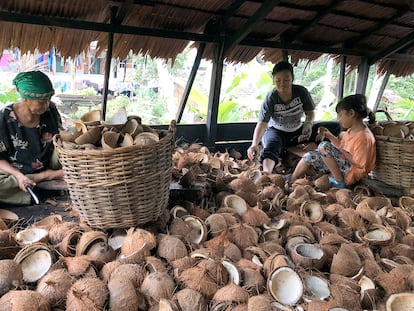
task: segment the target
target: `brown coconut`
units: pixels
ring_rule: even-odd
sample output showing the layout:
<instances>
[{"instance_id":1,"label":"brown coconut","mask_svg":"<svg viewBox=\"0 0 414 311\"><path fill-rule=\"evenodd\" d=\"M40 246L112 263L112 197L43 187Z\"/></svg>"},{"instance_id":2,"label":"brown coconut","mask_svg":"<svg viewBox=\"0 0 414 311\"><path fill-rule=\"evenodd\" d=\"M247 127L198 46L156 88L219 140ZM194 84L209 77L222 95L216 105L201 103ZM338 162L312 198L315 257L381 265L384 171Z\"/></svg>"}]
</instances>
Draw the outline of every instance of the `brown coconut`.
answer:
<instances>
[{"instance_id":1,"label":"brown coconut","mask_svg":"<svg viewBox=\"0 0 414 311\"><path fill-rule=\"evenodd\" d=\"M215 304L222 302L235 303L247 303L249 296L248 292L240 286L235 284L232 281L230 284L223 287L217 290L212 299L212 302Z\"/></svg>"},{"instance_id":2,"label":"brown coconut","mask_svg":"<svg viewBox=\"0 0 414 311\"><path fill-rule=\"evenodd\" d=\"M66 267L70 275L75 277L79 277L85 274L91 266L91 262L90 258L86 255L81 255L83 256L69 257L61 257L61 259Z\"/></svg>"},{"instance_id":3,"label":"brown coconut","mask_svg":"<svg viewBox=\"0 0 414 311\"><path fill-rule=\"evenodd\" d=\"M82 311L99 310L103 310L106 301L108 297L109 293L108 289L106 285L101 279L95 278L86 277L78 280L71 286L67 294L66 311Z\"/></svg>"},{"instance_id":4,"label":"brown coconut","mask_svg":"<svg viewBox=\"0 0 414 311\"><path fill-rule=\"evenodd\" d=\"M82 232L76 229L70 229L65 235L62 240L59 244L59 248L61 255L66 256L75 256L76 252L76 245L77 245L82 234Z\"/></svg>"},{"instance_id":5,"label":"brown coconut","mask_svg":"<svg viewBox=\"0 0 414 311\"><path fill-rule=\"evenodd\" d=\"M330 187L329 176L327 175L322 175L322 176L314 180L314 184L317 190L318 189L320 191L327 191Z\"/></svg>"},{"instance_id":6,"label":"brown coconut","mask_svg":"<svg viewBox=\"0 0 414 311\"><path fill-rule=\"evenodd\" d=\"M16 261L9 259L0 260L0 297L9 291L18 287L23 284L23 273L20 265Z\"/></svg>"},{"instance_id":7,"label":"brown coconut","mask_svg":"<svg viewBox=\"0 0 414 311\"><path fill-rule=\"evenodd\" d=\"M142 250L146 251L149 256L149 251L153 249L157 246L157 240L153 233L143 229L137 228L130 228L127 233L121 247L121 252L124 256L128 256Z\"/></svg>"},{"instance_id":8,"label":"brown coconut","mask_svg":"<svg viewBox=\"0 0 414 311\"><path fill-rule=\"evenodd\" d=\"M343 188L345 189L340 189L335 192L335 195L337 202L338 203L342 205L346 208L355 208L355 204L352 199L352 196L353 192L349 189Z\"/></svg>"},{"instance_id":9,"label":"brown coconut","mask_svg":"<svg viewBox=\"0 0 414 311\"><path fill-rule=\"evenodd\" d=\"M5 294L0 298L0 309L6 311L16 311L20 310L29 311L50 311L51 307L49 301L41 294L35 291L27 290L12 290ZM80 309L77 311L81 311Z\"/></svg>"},{"instance_id":10,"label":"brown coconut","mask_svg":"<svg viewBox=\"0 0 414 311\"><path fill-rule=\"evenodd\" d=\"M182 311L204 311L208 309L206 301L204 297L199 292L189 288L185 288L175 293L174 298L178 303Z\"/></svg>"},{"instance_id":11,"label":"brown coconut","mask_svg":"<svg viewBox=\"0 0 414 311\"><path fill-rule=\"evenodd\" d=\"M241 269L242 281L242 287L251 295L264 292L266 288L266 281L262 274L259 270L246 267L246 268Z\"/></svg>"},{"instance_id":12,"label":"brown coconut","mask_svg":"<svg viewBox=\"0 0 414 311\"><path fill-rule=\"evenodd\" d=\"M210 275L213 279L216 284L221 287L228 283L229 279L229 273L220 260L203 259L196 265L206 270L208 275Z\"/></svg>"},{"instance_id":13,"label":"brown coconut","mask_svg":"<svg viewBox=\"0 0 414 311\"><path fill-rule=\"evenodd\" d=\"M102 268L99 273L100 278L106 283L108 282L111 276L111 275L116 268L122 265L121 262L117 261L112 261L107 263L102 267Z\"/></svg>"},{"instance_id":14,"label":"brown coconut","mask_svg":"<svg viewBox=\"0 0 414 311\"><path fill-rule=\"evenodd\" d=\"M56 245L61 242L67 233L72 229L80 230L79 225L78 223L72 222L62 222L52 225L52 226L49 231L49 241L54 245Z\"/></svg>"},{"instance_id":15,"label":"brown coconut","mask_svg":"<svg viewBox=\"0 0 414 311\"><path fill-rule=\"evenodd\" d=\"M109 280L115 279L119 279L124 280L131 282L134 287L139 288L145 276L145 270L143 266L144 265L134 264L122 264L114 269L114 270L111 274Z\"/></svg>"},{"instance_id":16,"label":"brown coconut","mask_svg":"<svg viewBox=\"0 0 414 311\"><path fill-rule=\"evenodd\" d=\"M162 234L158 234L158 242L157 253L160 257L165 259L170 262L189 255L187 249L184 243L178 238L173 236Z\"/></svg>"},{"instance_id":17,"label":"brown coconut","mask_svg":"<svg viewBox=\"0 0 414 311\"><path fill-rule=\"evenodd\" d=\"M242 191L247 192L251 192L256 193L258 189L253 180L250 179L246 177L239 177L241 178L237 178L230 182L229 184L231 188L234 192Z\"/></svg>"},{"instance_id":18,"label":"brown coconut","mask_svg":"<svg viewBox=\"0 0 414 311\"><path fill-rule=\"evenodd\" d=\"M132 282L126 279L120 278L113 278L108 282L109 298L109 311L121 311L138 310L139 304L138 297L136 293L135 287Z\"/></svg>"},{"instance_id":19,"label":"brown coconut","mask_svg":"<svg viewBox=\"0 0 414 311\"><path fill-rule=\"evenodd\" d=\"M331 273L338 274L349 277L355 276L358 273L362 266L361 260L358 254L353 247L347 244L343 243L338 251L338 253L333 256L332 262L330 270Z\"/></svg>"},{"instance_id":20,"label":"brown coconut","mask_svg":"<svg viewBox=\"0 0 414 311\"><path fill-rule=\"evenodd\" d=\"M58 269L49 272L38 282L37 286L36 291L40 293L47 298L52 306L65 306L66 302L66 297L67 293L71 286L74 280L66 269Z\"/></svg>"},{"instance_id":21,"label":"brown coconut","mask_svg":"<svg viewBox=\"0 0 414 311\"><path fill-rule=\"evenodd\" d=\"M227 225L226 220L223 215L222 215L218 213L216 214L212 214L208 217L205 219L205 223L208 229L209 234L213 236L213 237L218 235L220 234L227 229Z\"/></svg>"},{"instance_id":22,"label":"brown coconut","mask_svg":"<svg viewBox=\"0 0 414 311\"><path fill-rule=\"evenodd\" d=\"M258 208L248 208L246 212L242 214L242 219L246 224L251 226L256 227L262 226L270 222L270 219L264 211Z\"/></svg>"},{"instance_id":23,"label":"brown coconut","mask_svg":"<svg viewBox=\"0 0 414 311\"><path fill-rule=\"evenodd\" d=\"M228 233L228 239L242 249L255 245L258 243L258 238L259 238L258 234L254 228L246 224L239 223L234 225L229 228Z\"/></svg>"},{"instance_id":24,"label":"brown coconut","mask_svg":"<svg viewBox=\"0 0 414 311\"><path fill-rule=\"evenodd\" d=\"M183 271L180 276L179 279L186 287L194 290L199 292L206 297L209 301L217 291L219 287L215 282L213 278L208 274L208 270L206 268L198 266L193 267Z\"/></svg>"},{"instance_id":25,"label":"brown coconut","mask_svg":"<svg viewBox=\"0 0 414 311\"><path fill-rule=\"evenodd\" d=\"M164 261L160 258L153 256L147 256L145 259L145 269L150 272L167 272L168 270L167 266Z\"/></svg>"},{"instance_id":26,"label":"brown coconut","mask_svg":"<svg viewBox=\"0 0 414 311\"><path fill-rule=\"evenodd\" d=\"M158 302L162 298L171 299L175 288L175 284L173 280L169 274L164 272L154 272L147 275L143 281L141 287L141 291L149 300L153 302Z\"/></svg>"}]
</instances>

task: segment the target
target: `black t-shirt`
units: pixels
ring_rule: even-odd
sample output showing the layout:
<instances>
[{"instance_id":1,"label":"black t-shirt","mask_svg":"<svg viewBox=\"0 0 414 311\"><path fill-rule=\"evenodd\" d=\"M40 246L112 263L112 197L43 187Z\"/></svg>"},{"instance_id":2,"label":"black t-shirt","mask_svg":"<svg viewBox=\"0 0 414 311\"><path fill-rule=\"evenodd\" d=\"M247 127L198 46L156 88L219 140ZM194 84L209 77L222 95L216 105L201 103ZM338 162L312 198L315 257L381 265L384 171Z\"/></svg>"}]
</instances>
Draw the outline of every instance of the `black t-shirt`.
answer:
<instances>
[{"instance_id":1,"label":"black t-shirt","mask_svg":"<svg viewBox=\"0 0 414 311\"><path fill-rule=\"evenodd\" d=\"M310 94L306 88L302 86L293 84L292 87L292 100L287 103L283 102L278 95L277 90L274 89L267 94L266 98L262 104L259 114L258 120L264 122L268 122L271 127L287 132L293 132L301 127L301 119L305 111L310 111L314 110L315 106Z\"/></svg>"},{"instance_id":2,"label":"black t-shirt","mask_svg":"<svg viewBox=\"0 0 414 311\"><path fill-rule=\"evenodd\" d=\"M54 103L51 102L48 110L40 116L40 121L38 126L31 128L23 126L18 122L13 108L14 104L9 105L0 110L0 159L8 161L15 167L25 174L35 173L47 169L49 164L53 149L53 136L58 133L62 125L60 115Z\"/></svg>"}]
</instances>

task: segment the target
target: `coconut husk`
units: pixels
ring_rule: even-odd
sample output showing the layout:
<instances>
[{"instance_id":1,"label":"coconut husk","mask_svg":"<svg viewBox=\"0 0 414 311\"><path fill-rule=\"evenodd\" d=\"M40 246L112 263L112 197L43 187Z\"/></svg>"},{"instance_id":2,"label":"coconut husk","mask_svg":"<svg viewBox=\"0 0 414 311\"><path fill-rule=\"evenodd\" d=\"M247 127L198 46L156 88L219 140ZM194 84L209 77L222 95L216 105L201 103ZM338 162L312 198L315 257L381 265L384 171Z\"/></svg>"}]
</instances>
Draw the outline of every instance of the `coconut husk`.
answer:
<instances>
[{"instance_id":1,"label":"coconut husk","mask_svg":"<svg viewBox=\"0 0 414 311\"><path fill-rule=\"evenodd\" d=\"M160 257L165 259L170 262L186 256L189 254L185 245L179 238L173 236L162 234L158 234L158 242L157 253Z\"/></svg>"},{"instance_id":2,"label":"coconut husk","mask_svg":"<svg viewBox=\"0 0 414 311\"><path fill-rule=\"evenodd\" d=\"M226 212L219 212L219 214L223 216L226 222L228 227L232 227L231 226L239 223L240 222L239 218L232 213Z\"/></svg>"},{"instance_id":3,"label":"coconut husk","mask_svg":"<svg viewBox=\"0 0 414 311\"><path fill-rule=\"evenodd\" d=\"M90 247L94 244L98 242L103 242L107 243L107 237L105 233L101 231L94 230L92 231L84 232L80 238L76 246L76 255L78 256L85 255L88 251Z\"/></svg>"},{"instance_id":4,"label":"coconut husk","mask_svg":"<svg viewBox=\"0 0 414 311\"><path fill-rule=\"evenodd\" d=\"M223 266L222 261L219 260L203 259L196 265L206 270L208 275L212 278L217 285L221 287L228 283L229 279L229 274L225 267Z\"/></svg>"},{"instance_id":5,"label":"coconut husk","mask_svg":"<svg viewBox=\"0 0 414 311\"><path fill-rule=\"evenodd\" d=\"M258 242L258 238L259 238L258 234L254 228L246 224L235 224L229 228L227 236L229 240L235 244L240 248L243 249L257 244Z\"/></svg>"},{"instance_id":6,"label":"coconut husk","mask_svg":"<svg viewBox=\"0 0 414 311\"><path fill-rule=\"evenodd\" d=\"M330 288L332 297L332 305L335 306L344 308L348 310L357 311L362 311L360 303L360 292L354 290L350 287L342 284L331 284Z\"/></svg>"},{"instance_id":7,"label":"coconut husk","mask_svg":"<svg viewBox=\"0 0 414 311\"><path fill-rule=\"evenodd\" d=\"M209 301L214 295L219 288L219 287L215 282L213 278L209 275L207 269L199 266L194 267L189 269L184 270L180 276L179 279L186 287L194 290L199 292L206 297Z\"/></svg>"},{"instance_id":8,"label":"coconut husk","mask_svg":"<svg viewBox=\"0 0 414 311\"><path fill-rule=\"evenodd\" d=\"M240 177L233 180L229 183L230 188L235 192L242 191L246 192L250 192L257 193L258 190L256 184L250 179L246 177Z\"/></svg>"},{"instance_id":9,"label":"coconut husk","mask_svg":"<svg viewBox=\"0 0 414 311\"><path fill-rule=\"evenodd\" d=\"M353 247L343 243L338 251L338 253L333 256L330 272L334 274L338 274L349 277L355 276L362 267L362 263L358 254Z\"/></svg>"},{"instance_id":10,"label":"coconut husk","mask_svg":"<svg viewBox=\"0 0 414 311\"><path fill-rule=\"evenodd\" d=\"M122 264L114 269L110 275L109 281L110 280L115 279L119 279L126 280L130 282L131 282L134 287L139 288L141 285L145 276L146 272L144 266L139 264Z\"/></svg>"},{"instance_id":11,"label":"coconut husk","mask_svg":"<svg viewBox=\"0 0 414 311\"><path fill-rule=\"evenodd\" d=\"M326 256L323 250L316 244L300 243L295 245L295 246L290 253L291 258L296 265L305 268L312 268L316 269L321 270L324 265L326 260Z\"/></svg>"},{"instance_id":12,"label":"coconut husk","mask_svg":"<svg viewBox=\"0 0 414 311\"><path fill-rule=\"evenodd\" d=\"M217 290L212 299L212 302L216 304L221 302L238 303L247 303L249 296L248 292L243 288L242 287L231 282L230 284L223 287Z\"/></svg>"},{"instance_id":13,"label":"coconut husk","mask_svg":"<svg viewBox=\"0 0 414 311\"><path fill-rule=\"evenodd\" d=\"M167 272L168 270L166 263L160 258L159 258L155 256L147 256L145 259L145 269L151 273L152 272Z\"/></svg>"},{"instance_id":14,"label":"coconut husk","mask_svg":"<svg viewBox=\"0 0 414 311\"><path fill-rule=\"evenodd\" d=\"M14 232L10 230L6 229L7 230L0 230L0 259L13 259L16 255L21 249L21 246L18 245Z\"/></svg>"},{"instance_id":15,"label":"coconut husk","mask_svg":"<svg viewBox=\"0 0 414 311\"><path fill-rule=\"evenodd\" d=\"M303 185L296 185L294 189L289 195L288 197L292 199L295 199L300 201L303 202L310 199L309 193Z\"/></svg>"},{"instance_id":16,"label":"coconut husk","mask_svg":"<svg viewBox=\"0 0 414 311\"><path fill-rule=\"evenodd\" d=\"M49 272L38 282L37 286L36 291L40 293L47 298L52 306L59 306L64 307L66 303L66 296L74 280L66 269L58 269Z\"/></svg>"},{"instance_id":17,"label":"coconut husk","mask_svg":"<svg viewBox=\"0 0 414 311\"><path fill-rule=\"evenodd\" d=\"M348 189L344 188L346 189L340 189L335 192L335 196L337 203L341 204L342 205L346 208L355 208L355 204L352 200L352 191Z\"/></svg>"},{"instance_id":18,"label":"coconut husk","mask_svg":"<svg viewBox=\"0 0 414 311\"><path fill-rule=\"evenodd\" d=\"M182 311L204 311L208 309L207 307L207 303L204 297L199 292L189 288L185 288L175 293L174 298L178 303Z\"/></svg>"},{"instance_id":19,"label":"coconut husk","mask_svg":"<svg viewBox=\"0 0 414 311\"><path fill-rule=\"evenodd\" d=\"M227 237L227 234L224 230L221 234L211 239L206 241L204 244L206 248L208 248L210 253L213 258L222 258L224 255L224 251L225 247L227 247L229 243L229 241Z\"/></svg>"},{"instance_id":20,"label":"coconut husk","mask_svg":"<svg viewBox=\"0 0 414 311\"><path fill-rule=\"evenodd\" d=\"M352 229L354 230L358 230L359 229L364 228L364 224L363 220L353 208L345 208L338 214L338 218L339 218L341 224L347 226Z\"/></svg>"},{"instance_id":21,"label":"coconut husk","mask_svg":"<svg viewBox=\"0 0 414 311\"><path fill-rule=\"evenodd\" d=\"M97 126L93 127L89 127L87 131L79 136L74 140L77 145L89 145L87 144L93 145L97 145L98 142L101 138L101 127Z\"/></svg>"},{"instance_id":22,"label":"coconut husk","mask_svg":"<svg viewBox=\"0 0 414 311\"><path fill-rule=\"evenodd\" d=\"M41 294L35 291L27 290L12 290L4 294L0 299L0 305L2 310L13 310L36 311L41 310L47 311L51 309L49 301Z\"/></svg>"},{"instance_id":23,"label":"coconut husk","mask_svg":"<svg viewBox=\"0 0 414 311\"><path fill-rule=\"evenodd\" d=\"M406 272L395 268L389 272L382 273L376 276L375 280L378 284L380 286L384 289L387 295L403 292L410 290Z\"/></svg>"},{"instance_id":24,"label":"coconut husk","mask_svg":"<svg viewBox=\"0 0 414 311\"><path fill-rule=\"evenodd\" d=\"M191 230L191 228L189 226L182 218L174 217L170 223L168 229L169 234L176 236L180 238L184 238Z\"/></svg>"},{"instance_id":25,"label":"coconut husk","mask_svg":"<svg viewBox=\"0 0 414 311\"><path fill-rule=\"evenodd\" d=\"M148 252L153 249L157 246L157 239L154 234L146 230L138 228L130 228L127 232L121 247L121 252L124 256L128 256L141 250L146 253L150 253Z\"/></svg>"},{"instance_id":26,"label":"coconut husk","mask_svg":"<svg viewBox=\"0 0 414 311\"><path fill-rule=\"evenodd\" d=\"M331 188L330 187L329 176L327 175L322 175L322 176L314 180L314 186L320 191L326 191Z\"/></svg>"},{"instance_id":27,"label":"coconut husk","mask_svg":"<svg viewBox=\"0 0 414 311\"><path fill-rule=\"evenodd\" d=\"M410 246L414 246L414 234L408 234L402 238L400 242L403 244L409 245Z\"/></svg>"},{"instance_id":28,"label":"coconut husk","mask_svg":"<svg viewBox=\"0 0 414 311\"><path fill-rule=\"evenodd\" d=\"M206 218L205 223L207 226L209 234L213 236L213 237L219 235L223 232L227 230L227 225L226 220L223 215L219 214L213 214Z\"/></svg>"},{"instance_id":29,"label":"coconut husk","mask_svg":"<svg viewBox=\"0 0 414 311\"><path fill-rule=\"evenodd\" d=\"M414 294L412 293L397 293L399 294L394 294L388 297L388 298L386 302L386 310L389 311L405 310L409 310L414 308Z\"/></svg>"},{"instance_id":30,"label":"coconut husk","mask_svg":"<svg viewBox=\"0 0 414 311\"><path fill-rule=\"evenodd\" d=\"M242 283L242 287L250 294L248 295L252 295L265 292L266 286L266 281L261 272L255 269L252 269L247 267L241 270L240 269L241 273L243 282Z\"/></svg>"},{"instance_id":31,"label":"coconut husk","mask_svg":"<svg viewBox=\"0 0 414 311\"><path fill-rule=\"evenodd\" d=\"M139 306L139 299L136 292L135 288L132 282L126 279L118 278L113 278L108 282L109 298L109 311L119 311L138 310Z\"/></svg>"},{"instance_id":32,"label":"coconut husk","mask_svg":"<svg viewBox=\"0 0 414 311\"><path fill-rule=\"evenodd\" d=\"M258 208L248 208L246 212L242 214L242 219L246 224L254 227L258 227L261 226L270 222L270 219L265 212Z\"/></svg>"},{"instance_id":33,"label":"coconut husk","mask_svg":"<svg viewBox=\"0 0 414 311\"><path fill-rule=\"evenodd\" d=\"M32 224L31 228L32 227L42 228L49 231L51 227L55 225L63 222L63 217L60 215L55 214L46 217Z\"/></svg>"},{"instance_id":34,"label":"coconut husk","mask_svg":"<svg viewBox=\"0 0 414 311\"><path fill-rule=\"evenodd\" d=\"M409 196L401 196L398 203L400 208L401 208L404 210L405 210L411 214L409 215L413 215L414 211L414 198L413 198Z\"/></svg>"},{"instance_id":35,"label":"coconut husk","mask_svg":"<svg viewBox=\"0 0 414 311\"><path fill-rule=\"evenodd\" d=\"M23 284L23 274L21 266L15 261L10 259L0 260L0 269L1 273L0 280L0 297L6 293L11 290L16 289Z\"/></svg>"},{"instance_id":36,"label":"coconut husk","mask_svg":"<svg viewBox=\"0 0 414 311\"><path fill-rule=\"evenodd\" d=\"M400 243L397 243L390 248L391 251L394 256L404 256L409 258L414 261L414 247L412 246Z\"/></svg>"},{"instance_id":37,"label":"coconut husk","mask_svg":"<svg viewBox=\"0 0 414 311\"><path fill-rule=\"evenodd\" d=\"M310 311L329 311L332 305L330 302L326 301L316 300L317 299L313 300L312 300L306 303L305 308L305 310Z\"/></svg>"},{"instance_id":38,"label":"coconut husk","mask_svg":"<svg viewBox=\"0 0 414 311\"><path fill-rule=\"evenodd\" d=\"M381 218L375 211L370 208L367 202L368 201L362 201L357 205L356 210L357 214L359 215L370 224L382 225L383 223L382 219Z\"/></svg>"},{"instance_id":39,"label":"coconut husk","mask_svg":"<svg viewBox=\"0 0 414 311\"><path fill-rule=\"evenodd\" d=\"M76 230L80 231L80 228L78 223L74 222L64 222L66 221L52 225L49 231L49 241L54 245L56 245L60 243L68 232L71 230Z\"/></svg>"},{"instance_id":40,"label":"coconut husk","mask_svg":"<svg viewBox=\"0 0 414 311\"><path fill-rule=\"evenodd\" d=\"M173 295L175 284L173 280L168 273L162 272L152 272L146 276L142 283L141 287L141 291L146 297L152 301L158 302L162 298L171 299Z\"/></svg>"},{"instance_id":41,"label":"coconut husk","mask_svg":"<svg viewBox=\"0 0 414 311\"><path fill-rule=\"evenodd\" d=\"M269 175L266 175L262 174L261 176L256 179L255 183L258 187L262 187L263 188L272 184L272 181Z\"/></svg>"},{"instance_id":42,"label":"coconut husk","mask_svg":"<svg viewBox=\"0 0 414 311\"><path fill-rule=\"evenodd\" d=\"M240 248L235 244L231 242L229 242L227 246L225 246L223 257L227 258L234 262L238 262L242 258L242 254Z\"/></svg>"},{"instance_id":43,"label":"coconut husk","mask_svg":"<svg viewBox=\"0 0 414 311\"><path fill-rule=\"evenodd\" d=\"M199 262L198 258L186 256L186 257L181 258L171 262L170 264L174 269L174 278L178 281L179 281L181 273L185 270L193 267Z\"/></svg>"},{"instance_id":44,"label":"coconut husk","mask_svg":"<svg viewBox=\"0 0 414 311\"><path fill-rule=\"evenodd\" d=\"M107 263L102 267L102 268L99 273L100 278L106 283L108 282L110 278L113 271L118 267L122 265L122 263L118 261L112 261Z\"/></svg>"},{"instance_id":45,"label":"coconut husk","mask_svg":"<svg viewBox=\"0 0 414 311\"><path fill-rule=\"evenodd\" d=\"M312 230L305 225L301 225L297 224L299 225L294 225L290 226L286 234L286 238L289 239L300 236L300 237L304 237L313 242L315 241L315 238L313 234Z\"/></svg>"},{"instance_id":46,"label":"coconut husk","mask_svg":"<svg viewBox=\"0 0 414 311\"><path fill-rule=\"evenodd\" d=\"M410 214L406 211L399 208L396 208L394 212L395 224L397 226L403 230L405 230L410 227L411 222L411 218Z\"/></svg>"},{"instance_id":47,"label":"coconut husk","mask_svg":"<svg viewBox=\"0 0 414 311\"><path fill-rule=\"evenodd\" d=\"M104 282L97 278L86 277L78 280L71 286L67 294L66 311L83 311L98 310L102 310L107 299L109 295L108 289Z\"/></svg>"}]
</instances>

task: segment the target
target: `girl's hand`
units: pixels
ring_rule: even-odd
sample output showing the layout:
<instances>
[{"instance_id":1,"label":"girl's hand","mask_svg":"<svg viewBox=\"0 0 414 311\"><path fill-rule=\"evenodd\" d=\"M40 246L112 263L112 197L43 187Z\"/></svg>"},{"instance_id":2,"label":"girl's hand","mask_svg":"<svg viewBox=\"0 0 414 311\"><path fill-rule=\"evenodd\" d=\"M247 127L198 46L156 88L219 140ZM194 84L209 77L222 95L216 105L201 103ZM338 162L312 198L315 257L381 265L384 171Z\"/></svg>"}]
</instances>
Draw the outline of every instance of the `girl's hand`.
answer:
<instances>
[{"instance_id":1,"label":"girl's hand","mask_svg":"<svg viewBox=\"0 0 414 311\"><path fill-rule=\"evenodd\" d=\"M317 141L321 141L326 138L330 139L329 138L334 135L325 127L319 127L317 133L316 139Z\"/></svg>"}]
</instances>

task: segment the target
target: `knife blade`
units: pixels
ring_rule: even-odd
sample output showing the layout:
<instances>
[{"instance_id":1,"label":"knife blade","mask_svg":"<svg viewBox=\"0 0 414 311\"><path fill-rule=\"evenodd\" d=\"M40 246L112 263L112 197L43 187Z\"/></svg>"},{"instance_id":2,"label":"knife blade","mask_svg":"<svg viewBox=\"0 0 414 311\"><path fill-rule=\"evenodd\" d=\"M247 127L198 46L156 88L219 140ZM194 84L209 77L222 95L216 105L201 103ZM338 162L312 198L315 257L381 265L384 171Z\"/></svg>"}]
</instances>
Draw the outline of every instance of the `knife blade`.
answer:
<instances>
[{"instance_id":1,"label":"knife blade","mask_svg":"<svg viewBox=\"0 0 414 311\"><path fill-rule=\"evenodd\" d=\"M32 186L28 184L26 184L25 187L28 192L31 196L32 197L35 204L38 205L40 204L40 201L38 197L34 192Z\"/></svg>"}]
</instances>

